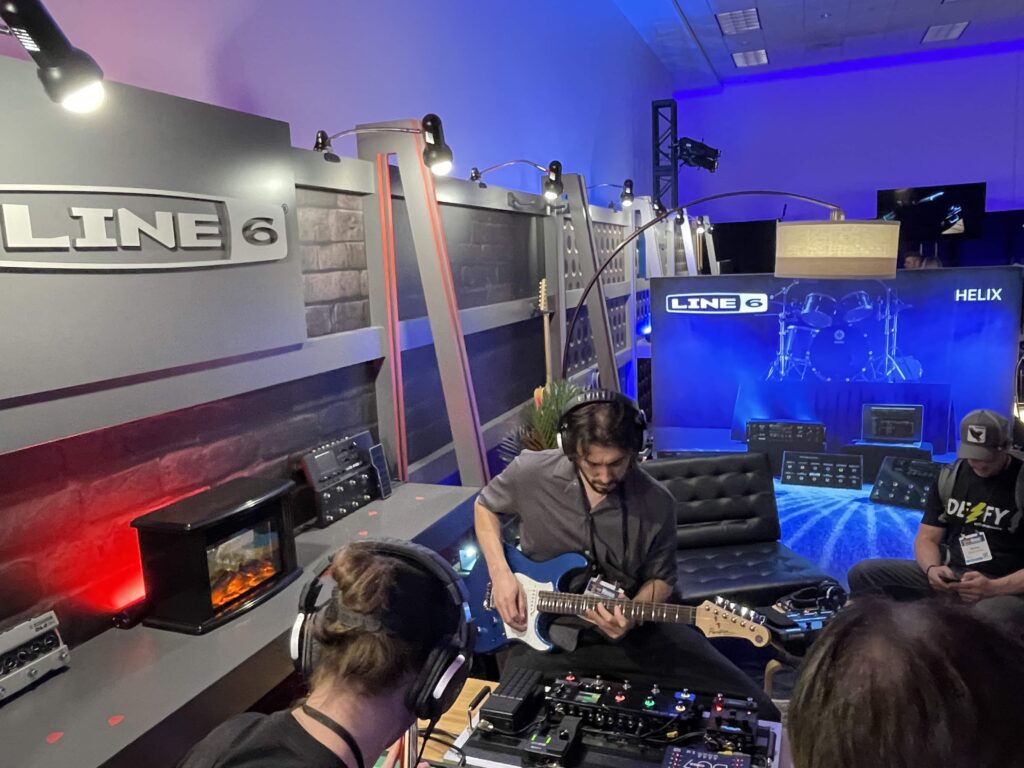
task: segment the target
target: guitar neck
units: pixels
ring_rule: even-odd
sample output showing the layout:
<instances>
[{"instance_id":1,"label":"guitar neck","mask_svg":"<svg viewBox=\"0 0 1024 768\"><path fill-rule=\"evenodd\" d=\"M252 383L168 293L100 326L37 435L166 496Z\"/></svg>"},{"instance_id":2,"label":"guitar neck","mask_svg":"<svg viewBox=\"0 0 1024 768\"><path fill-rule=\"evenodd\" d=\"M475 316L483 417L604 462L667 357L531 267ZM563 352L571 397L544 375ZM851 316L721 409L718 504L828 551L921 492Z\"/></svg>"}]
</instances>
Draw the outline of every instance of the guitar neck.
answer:
<instances>
[{"instance_id":1,"label":"guitar neck","mask_svg":"<svg viewBox=\"0 0 1024 768\"><path fill-rule=\"evenodd\" d=\"M546 591L540 591L537 597L537 610L541 612L568 615L578 615L599 605L604 605L610 612L619 606L627 619L660 623L672 623L693 624L696 611L695 607L653 602L634 601L627 598L605 599L594 596Z\"/></svg>"}]
</instances>

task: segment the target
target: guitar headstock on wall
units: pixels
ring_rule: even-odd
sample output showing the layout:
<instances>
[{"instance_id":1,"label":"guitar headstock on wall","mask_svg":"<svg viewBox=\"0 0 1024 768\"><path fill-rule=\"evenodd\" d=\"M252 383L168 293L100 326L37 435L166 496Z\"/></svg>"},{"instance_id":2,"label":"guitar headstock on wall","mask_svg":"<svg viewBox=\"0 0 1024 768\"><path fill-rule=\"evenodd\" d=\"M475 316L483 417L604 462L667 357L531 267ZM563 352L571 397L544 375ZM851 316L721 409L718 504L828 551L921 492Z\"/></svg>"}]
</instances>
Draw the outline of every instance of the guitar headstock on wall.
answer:
<instances>
[{"instance_id":1,"label":"guitar headstock on wall","mask_svg":"<svg viewBox=\"0 0 1024 768\"><path fill-rule=\"evenodd\" d=\"M695 608L694 623L707 638L730 637L746 639L757 647L764 647L769 641L770 637L769 630L763 625L764 617L752 610L727 601L718 596L714 601L705 601Z\"/></svg>"}]
</instances>

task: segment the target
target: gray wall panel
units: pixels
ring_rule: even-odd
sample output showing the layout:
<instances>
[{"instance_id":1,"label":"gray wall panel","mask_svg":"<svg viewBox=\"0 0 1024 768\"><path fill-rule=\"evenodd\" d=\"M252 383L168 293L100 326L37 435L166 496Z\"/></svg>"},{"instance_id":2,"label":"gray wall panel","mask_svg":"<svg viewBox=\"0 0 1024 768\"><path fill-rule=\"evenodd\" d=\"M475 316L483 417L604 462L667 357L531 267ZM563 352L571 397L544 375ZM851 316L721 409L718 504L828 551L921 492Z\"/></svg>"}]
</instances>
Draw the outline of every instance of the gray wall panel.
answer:
<instances>
[{"instance_id":1,"label":"gray wall panel","mask_svg":"<svg viewBox=\"0 0 1024 768\"><path fill-rule=\"evenodd\" d=\"M286 206L288 256L283 260L249 265L153 272L87 273L0 271L0 399L25 395L299 344L306 338L294 210L294 184L287 124L109 82L107 101L94 115L71 115L45 98L33 65L0 56L0 98L9 108L0 124L0 183L11 185L69 185L167 190ZM45 222L32 222L41 235Z\"/></svg>"}]
</instances>

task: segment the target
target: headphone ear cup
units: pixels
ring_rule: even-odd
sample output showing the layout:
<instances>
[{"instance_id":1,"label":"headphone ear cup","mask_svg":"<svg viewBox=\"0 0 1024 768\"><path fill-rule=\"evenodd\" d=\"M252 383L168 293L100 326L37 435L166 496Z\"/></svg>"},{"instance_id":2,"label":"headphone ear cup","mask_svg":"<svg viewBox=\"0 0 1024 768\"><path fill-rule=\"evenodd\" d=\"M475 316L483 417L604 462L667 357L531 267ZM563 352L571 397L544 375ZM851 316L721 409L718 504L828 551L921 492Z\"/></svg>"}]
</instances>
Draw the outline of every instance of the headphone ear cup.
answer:
<instances>
[{"instance_id":1,"label":"headphone ear cup","mask_svg":"<svg viewBox=\"0 0 1024 768\"><path fill-rule=\"evenodd\" d=\"M460 663L460 651L453 646L449 644L433 648L422 669L410 689L407 699L407 707L420 719L433 720L439 717L453 705L464 685L469 673L470 663L465 657ZM435 688L444 681L444 688L439 697L434 697ZM443 680L454 664L460 664L447 681Z\"/></svg>"},{"instance_id":2,"label":"headphone ear cup","mask_svg":"<svg viewBox=\"0 0 1024 768\"><path fill-rule=\"evenodd\" d=\"M319 645L315 636L315 626L318 614L300 613L293 629L293 636L291 644L291 654L294 667L303 680L308 682L312 675L319 657Z\"/></svg>"}]
</instances>

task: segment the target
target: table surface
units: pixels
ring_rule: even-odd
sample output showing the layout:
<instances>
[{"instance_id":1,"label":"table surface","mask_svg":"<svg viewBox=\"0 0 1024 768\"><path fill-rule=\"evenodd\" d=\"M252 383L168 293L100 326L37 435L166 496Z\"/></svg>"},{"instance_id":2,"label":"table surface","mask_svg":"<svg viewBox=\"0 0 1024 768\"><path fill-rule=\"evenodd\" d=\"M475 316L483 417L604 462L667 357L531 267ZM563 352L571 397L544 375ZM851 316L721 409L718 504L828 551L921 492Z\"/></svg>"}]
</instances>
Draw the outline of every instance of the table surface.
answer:
<instances>
[{"instance_id":1,"label":"table surface","mask_svg":"<svg viewBox=\"0 0 1024 768\"><path fill-rule=\"evenodd\" d=\"M265 603L205 635L193 636L141 626L126 630L110 630L71 650L70 667L0 706L0 764L46 768L137 765L142 755L148 768L174 764L187 748L225 718L250 707L288 676L287 638L296 616L300 592L311 577L314 566L345 543L369 536L387 536L416 541L435 550L451 546L472 527L472 502L478 492L473 488L412 483L397 485L391 498L373 502L325 529L307 531L296 538L298 564L307 572Z\"/></svg>"},{"instance_id":2,"label":"table surface","mask_svg":"<svg viewBox=\"0 0 1024 768\"><path fill-rule=\"evenodd\" d=\"M438 721L436 728L455 735L461 734L469 726L468 713L469 705L482 689L489 686L493 691L499 683L473 678L469 678L455 703ZM432 740L427 743L424 753L424 759L434 762L444 762L443 757L448 748L438 742ZM419 721L418 725L422 734L428 721Z\"/></svg>"}]
</instances>

